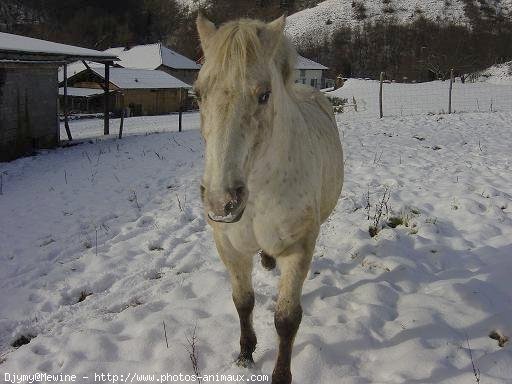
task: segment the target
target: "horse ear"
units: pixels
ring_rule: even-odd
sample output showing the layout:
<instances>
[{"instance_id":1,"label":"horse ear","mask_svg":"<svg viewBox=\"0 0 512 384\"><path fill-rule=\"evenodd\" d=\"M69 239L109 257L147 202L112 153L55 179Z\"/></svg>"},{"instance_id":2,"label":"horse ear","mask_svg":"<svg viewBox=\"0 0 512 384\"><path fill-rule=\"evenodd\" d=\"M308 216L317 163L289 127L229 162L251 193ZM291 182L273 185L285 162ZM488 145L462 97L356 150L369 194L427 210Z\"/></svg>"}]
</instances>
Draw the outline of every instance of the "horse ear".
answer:
<instances>
[{"instance_id":1,"label":"horse ear","mask_svg":"<svg viewBox=\"0 0 512 384\"><path fill-rule=\"evenodd\" d=\"M281 41L283 36L286 22L286 16L284 15L277 19L265 25L265 27L260 30L259 35L263 46L267 49L274 54L276 49Z\"/></svg>"},{"instance_id":2,"label":"horse ear","mask_svg":"<svg viewBox=\"0 0 512 384\"><path fill-rule=\"evenodd\" d=\"M196 20L196 24L203 51L206 51L209 42L211 38L217 30L216 26L201 13L203 12L199 12Z\"/></svg>"},{"instance_id":3,"label":"horse ear","mask_svg":"<svg viewBox=\"0 0 512 384\"><path fill-rule=\"evenodd\" d=\"M286 24L286 14L283 14L282 16L275 20L267 24L267 28L271 31L279 35L280 34L284 33L284 29Z\"/></svg>"}]
</instances>

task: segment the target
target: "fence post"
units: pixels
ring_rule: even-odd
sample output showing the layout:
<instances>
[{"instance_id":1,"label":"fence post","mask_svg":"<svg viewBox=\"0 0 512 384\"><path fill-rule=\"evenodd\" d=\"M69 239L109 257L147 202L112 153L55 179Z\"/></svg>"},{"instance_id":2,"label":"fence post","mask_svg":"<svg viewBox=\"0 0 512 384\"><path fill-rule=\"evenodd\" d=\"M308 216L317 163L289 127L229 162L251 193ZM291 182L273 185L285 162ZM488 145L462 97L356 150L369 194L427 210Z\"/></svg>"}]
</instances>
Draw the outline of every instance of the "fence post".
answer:
<instances>
[{"instance_id":1,"label":"fence post","mask_svg":"<svg viewBox=\"0 0 512 384\"><path fill-rule=\"evenodd\" d=\"M379 100L379 104L380 114L380 118L383 118L383 86L384 72L381 72L380 75L380 81Z\"/></svg>"},{"instance_id":2,"label":"fence post","mask_svg":"<svg viewBox=\"0 0 512 384\"><path fill-rule=\"evenodd\" d=\"M110 115L109 117L110 109L109 95L110 83L110 66L108 62L105 62L105 67L104 86L105 84L104 93L104 135L109 135Z\"/></svg>"},{"instance_id":3,"label":"fence post","mask_svg":"<svg viewBox=\"0 0 512 384\"><path fill-rule=\"evenodd\" d=\"M124 93L122 93L120 94L121 102L121 108L122 108L120 124L119 130L119 134L118 138L121 139L122 139L124 123L125 113L125 102Z\"/></svg>"},{"instance_id":4,"label":"fence post","mask_svg":"<svg viewBox=\"0 0 512 384\"><path fill-rule=\"evenodd\" d=\"M183 95L183 88L180 88L179 91L179 124L178 129L179 127L179 132L182 132L182 122L183 104L183 99L182 101Z\"/></svg>"},{"instance_id":5,"label":"fence post","mask_svg":"<svg viewBox=\"0 0 512 384\"><path fill-rule=\"evenodd\" d=\"M449 100L448 113L451 114L452 112L452 91L454 78L453 73L454 70L452 68L450 71L450 78L449 95Z\"/></svg>"}]
</instances>

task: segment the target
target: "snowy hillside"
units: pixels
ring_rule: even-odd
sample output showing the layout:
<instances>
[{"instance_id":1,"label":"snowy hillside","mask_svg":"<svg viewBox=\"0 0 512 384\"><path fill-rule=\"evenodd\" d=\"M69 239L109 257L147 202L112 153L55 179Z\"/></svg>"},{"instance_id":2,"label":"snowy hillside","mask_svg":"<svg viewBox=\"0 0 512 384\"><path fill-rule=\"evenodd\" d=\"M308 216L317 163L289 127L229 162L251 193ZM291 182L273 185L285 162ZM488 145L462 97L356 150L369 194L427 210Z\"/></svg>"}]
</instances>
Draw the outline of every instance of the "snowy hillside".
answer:
<instances>
[{"instance_id":1,"label":"snowy hillside","mask_svg":"<svg viewBox=\"0 0 512 384\"><path fill-rule=\"evenodd\" d=\"M41 15L39 15L34 11L30 8L25 5L22 1L18 0L3 0L0 4L0 28L7 28L13 25L33 24L37 24L41 19Z\"/></svg>"},{"instance_id":2,"label":"snowy hillside","mask_svg":"<svg viewBox=\"0 0 512 384\"><path fill-rule=\"evenodd\" d=\"M130 118L125 121L125 139L105 138L0 165L2 180L0 208L0 374L32 374L36 372L76 374L80 383L93 382L93 374L154 374L153 383L160 383L160 374L193 374L185 340L196 326L199 368L202 374L270 375L276 354L273 308L279 272L265 272L256 259L254 278L256 297L254 321L259 343L255 353L256 368L248 371L235 366L239 321L232 302L227 274L214 248L211 232L204 219L198 189L203 163L203 147L197 113L184 115L185 133L176 133L177 116ZM337 115L346 159L346 179L342 196L333 215L323 226L303 295L304 316L296 341L292 366L295 384L332 383L357 384L475 384L472 359L484 384L510 384L512 373L512 345L504 338L512 336L512 245L512 174L510 124L512 113L486 113L420 116L378 119L353 113ZM388 221L395 220L372 238L368 230L375 215L375 207L388 190L390 194ZM93 137L101 132L101 120L71 122L71 129L76 137ZM112 131L120 121L112 121Z\"/></svg>"},{"instance_id":3,"label":"snowy hillside","mask_svg":"<svg viewBox=\"0 0 512 384\"><path fill-rule=\"evenodd\" d=\"M460 0L445 1L441 0L400 0L376 1L362 0L358 1L348 0L326 0L316 6L291 15L287 20L287 32L296 44L315 43L321 43L325 38L329 38L333 32L341 27L352 27L366 22L394 19L401 23L407 23L413 21L421 16L433 21L439 20L465 24L470 23L464 12L464 1ZM512 11L512 0L503 0L499 1L488 1L499 13L508 14Z\"/></svg>"}]
</instances>

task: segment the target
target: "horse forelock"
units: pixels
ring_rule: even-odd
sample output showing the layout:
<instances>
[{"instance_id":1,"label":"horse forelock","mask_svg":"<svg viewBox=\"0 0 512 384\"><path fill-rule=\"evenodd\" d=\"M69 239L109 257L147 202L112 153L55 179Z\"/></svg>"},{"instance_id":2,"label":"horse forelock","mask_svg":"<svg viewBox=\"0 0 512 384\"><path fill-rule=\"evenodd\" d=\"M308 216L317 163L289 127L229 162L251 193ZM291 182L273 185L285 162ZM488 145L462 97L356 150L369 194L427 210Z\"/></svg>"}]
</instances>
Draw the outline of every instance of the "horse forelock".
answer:
<instances>
[{"instance_id":1,"label":"horse forelock","mask_svg":"<svg viewBox=\"0 0 512 384\"><path fill-rule=\"evenodd\" d=\"M287 81L287 77L292 73L292 63L294 59L295 52L282 35L283 42L278 44L278 48L268 49L262 41L262 35L265 31L266 24L260 21L254 20L242 19L222 25L214 35L208 49L200 76L204 85L208 88L221 84L225 88L232 90L241 89L248 86L248 79L250 75L258 76L257 71L265 67L256 64L274 61Z\"/></svg>"}]
</instances>

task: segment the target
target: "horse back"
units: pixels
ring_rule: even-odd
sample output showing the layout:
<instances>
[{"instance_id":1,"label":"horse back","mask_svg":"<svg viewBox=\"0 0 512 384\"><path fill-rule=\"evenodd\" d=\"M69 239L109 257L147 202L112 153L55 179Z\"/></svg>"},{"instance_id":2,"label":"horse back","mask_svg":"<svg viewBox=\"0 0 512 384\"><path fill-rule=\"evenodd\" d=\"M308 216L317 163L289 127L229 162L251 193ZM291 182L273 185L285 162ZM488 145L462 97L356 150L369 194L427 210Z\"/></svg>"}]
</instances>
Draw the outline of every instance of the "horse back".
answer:
<instances>
[{"instance_id":1,"label":"horse back","mask_svg":"<svg viewBox=\"0 0 512 384\"><path fill-rule=\"evenodd\" d=\"M322 172L321 198L320 205L320 216L322 223L327 218L334 208L338 200L342 187L344 175L343 152L338 130L332 106L330 102L326 96L314 88L300 84L294 84L294 90L299 107L307 126L307 131L311 141L316 144L316 149L320 152L321 165L319 171Z\"/></svg>"}]
</instances>

